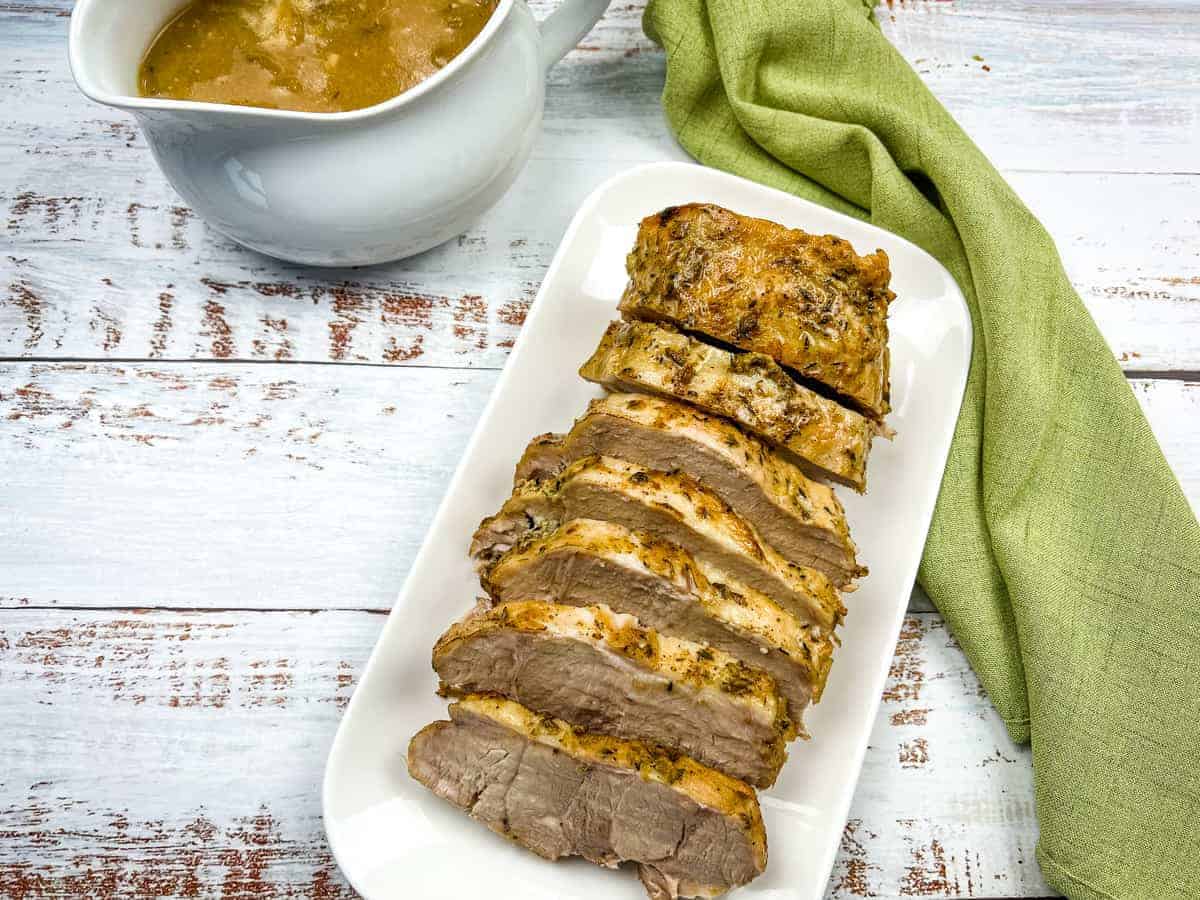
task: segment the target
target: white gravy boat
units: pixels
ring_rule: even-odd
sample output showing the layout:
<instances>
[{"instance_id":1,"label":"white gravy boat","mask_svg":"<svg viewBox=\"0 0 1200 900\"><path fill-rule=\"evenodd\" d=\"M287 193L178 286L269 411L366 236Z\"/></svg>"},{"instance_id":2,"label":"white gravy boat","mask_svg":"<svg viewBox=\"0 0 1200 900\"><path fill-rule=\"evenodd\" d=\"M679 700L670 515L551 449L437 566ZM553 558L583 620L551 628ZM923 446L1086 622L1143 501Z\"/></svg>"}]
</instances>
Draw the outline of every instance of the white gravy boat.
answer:
<instances>
[{"instance_id":1,"label":"white gravy boat","mask_svg":"<svg viewBox=\"0 0 1200 900\"><path fill-rule=\"evenodd\" d=\"M575 46L604 12L610 0L568 0L539 24L522 0L502 0L481 33L443 69L394 99L360 110L341 113L308 113L138 97L137 67L151 41L188 0L78 0L71 16L69 62L78 87L91 99L134 114L160 167L182 198L217 230L249 248L286 260L321 266L366 265L417 254L461 232L502 196L527 159L542 119L545 71Z\"/></svg>"}]
</instances>

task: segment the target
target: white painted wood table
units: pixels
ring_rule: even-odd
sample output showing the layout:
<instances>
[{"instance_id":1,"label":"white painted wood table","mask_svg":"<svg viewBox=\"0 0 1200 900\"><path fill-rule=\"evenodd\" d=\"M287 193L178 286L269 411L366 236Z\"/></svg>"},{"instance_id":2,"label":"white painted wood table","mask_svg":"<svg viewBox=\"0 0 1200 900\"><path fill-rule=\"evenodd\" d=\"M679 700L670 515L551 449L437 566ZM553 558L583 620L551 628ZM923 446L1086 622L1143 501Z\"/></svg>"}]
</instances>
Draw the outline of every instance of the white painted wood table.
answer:
<instances>
[{"instance_id":1,"label":"white painted wood table","mask_svg":"<svg viewBox=\"0 0 1200 900\"><path fill-rule=\"evenodd\" d=\"M130 119L85 101L71 85L64 52L70 0L0 0L0 805L0 897L351 897L323 842L317 784L334 727L565 226L581 199L606 177L636 162L679 157L658 109L664 58L640 33L641 4L617 1L600 25L551 75L545 124L532 161L507 198L468 234L418 258L371 270L324 272L286 266L241 250L209 230L171 193ZM1068 269L1122 364L1193 504L1200 493L1200 7L1193 3L959 1L888 4L878 10L885 31L1054 233ZM1012 745L940 617L916 597L896 657L828 896L1035 897L1049 894L1032 857L1036 836L1029 751Z\"/></svg>"}]
</instances>

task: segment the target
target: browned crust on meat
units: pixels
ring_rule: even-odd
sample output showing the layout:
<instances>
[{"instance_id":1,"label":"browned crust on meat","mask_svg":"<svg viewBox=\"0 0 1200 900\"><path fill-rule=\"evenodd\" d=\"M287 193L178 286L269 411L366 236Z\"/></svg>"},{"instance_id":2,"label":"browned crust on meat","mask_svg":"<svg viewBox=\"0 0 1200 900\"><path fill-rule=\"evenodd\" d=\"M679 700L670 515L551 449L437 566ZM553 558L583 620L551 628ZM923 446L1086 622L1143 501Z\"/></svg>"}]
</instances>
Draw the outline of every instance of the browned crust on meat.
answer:
<instances>
[{"instance_id":1,"label":"browned crust on meat","mask_svg":"<svg viewBox=\"0 0 1200 900\"><path fill-rule=\"evenodd\" d=\"M831 487L811 479L773 447L722 418L705 413L673 399L642 394L615 393L594 400L566 435L544 434L533 438L516 467L513 484L558 474L564 466L586 454L608 450L588 448L591 433L608 436L643 430L683 439L711 459L718 459L755 487L776 511L769 525L784 531L793 539L802 534L819 548L820 561L796 559L792 561L822 569L842 588L867 572L859 565L842 506ZM676 468L686 468L686 460L679 460ZM772 541L783 552L785 544ZM611 455L624 456L619 450Z\"/></svg>"},{"instance_id":2,"label":"browned crust on meat","mask_svg":"<svg viewBox=\"0 0 1200 900\"><path fill-rule=\"evenodd\" d=\"M617 321L609 325L595 353L580 369L581 376L614 391L634 391L669 396L728 419L792 454L812 472L863 492L866 488L866 465L872 439L879 432L878 424L795 382L774 360L762 353L732 353L706 344L672 328L649 323Z\"/></svg>"},{"instance_id":3,"label":"browned crust on meat","mask_svg":"<svg viewBox=\"0 0 1200 900\"><path fill-rule=\"evenodd\" d=\"M890 287L889 259L883 250L861 257L845 239L830 235L816 235L761 219L744 216L712 204L686 204L644 218L626 264L630 279L619 307L627 317L667 321L742 349L763 353L802 376L823 383L870 416L880 419L889 411L888 306L895 296Z\"/></svg>"},{"instance_id":4,"label":"browned crust on meat","mask_svg":"<svg viewBox=\"0 0 1200 900\"><path fill-rule=\"evenodd\" d=\"M541 534L504 555L484 577L484 588L495 596L499 585L503 585L514 571L533 560L579 550L616 561L624 558L630 566L645 570L695 597L708 615L737 629L755 635L766 644L776 647L797 663L804 665L813 688L813 703L819 700L832 663L833 642L831 636L804 624L766 595L745 585L728 587L729 577L723 572L701 564L680 547L616 523L576 518L549 534Z\"/></svg>"},{"instance_id":5,"label":"browned crust on meat","mask_svg":"<svg viewBox=\"0 0 1200 900\"><path fill-rule=\"evenodd\" d=\"M576 487L591 488L629 498L645 506L668 511L681 525L755 561L788 589L813 622L831 634L844 619L846 610L838 592L827 576L817 570L790 563L761 539L754 529L713 493L687 474L649 470L617 458L592 456L574 462L555 479L545 482L523 481L498 513L483 520L473 536L470 553L484 575L503 553L578 516L563 512L563 493ZM504 532L506 544L498 544L494 536Z\"/></svg>"},{"instance_id":6,"label":"browned crust on meat","mask_svg":"<svg viewBox=\"0 0 1200 900\"><path fill-rule=\"evenodd\" d=\"M559 719L537 714L513 701L489 695L468 695L451 707L488 719L531 740L554 748L586 764L635 770L643 780L656 782L684 794L700 806L720 812L737 820L754 848L760 870L766 865L766 836L756 795L752 788L740 781L701 764L690 758L644 742L624 740L582 731Z\"/></svg>"},{"instance_id":7,"label":"browned crust on meat","mask_svg":"<svg viewBox=\"0 0 1200 900\"><path fill-rule=\"evenodd\" d=\"M757 707L764 721L772 721L780 743L790 741L796 737L796 726L787 713L786 704L770 674L748 666L724 651L643 628L635 617L598 606L570 606L531 600L517 600L474 611L445 631L434 647L435 658L454 644L490 632L509 630L531 634L543 633L582 642L621 656L637 667L656 673L674 683L727 695L746 707Z\"/></svg>"}]
</instances>

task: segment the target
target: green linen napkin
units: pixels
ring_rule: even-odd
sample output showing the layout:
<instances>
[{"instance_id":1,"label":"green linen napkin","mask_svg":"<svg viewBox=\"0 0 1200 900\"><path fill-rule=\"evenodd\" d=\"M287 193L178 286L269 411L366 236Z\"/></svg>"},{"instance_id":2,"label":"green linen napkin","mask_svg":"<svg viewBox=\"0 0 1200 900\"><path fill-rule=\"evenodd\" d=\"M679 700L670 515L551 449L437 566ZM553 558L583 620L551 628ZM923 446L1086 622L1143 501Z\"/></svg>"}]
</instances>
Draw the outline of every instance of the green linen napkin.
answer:
<instances>
[{"instance_id":1,"label":"green linen napkin","mask_svg":"<svg viewBox=\"0 0 1200 900\"><path fill-rule=\"evenodd\" d=\"M1200 897L1200 528L1113 356L1066 277L1050 237L875 25L863 0L651 0L643 21L648 35L667 50L664 108L679 141L697 160L857 215L911 240L938 258L954 275L968 299L976 337L970 379L920 572L920 582L942 612L1016 741L1032 741L1040 835L1038 857L1048 883L1069 897L1147 900Z\"/></svg>"}]
</instances>

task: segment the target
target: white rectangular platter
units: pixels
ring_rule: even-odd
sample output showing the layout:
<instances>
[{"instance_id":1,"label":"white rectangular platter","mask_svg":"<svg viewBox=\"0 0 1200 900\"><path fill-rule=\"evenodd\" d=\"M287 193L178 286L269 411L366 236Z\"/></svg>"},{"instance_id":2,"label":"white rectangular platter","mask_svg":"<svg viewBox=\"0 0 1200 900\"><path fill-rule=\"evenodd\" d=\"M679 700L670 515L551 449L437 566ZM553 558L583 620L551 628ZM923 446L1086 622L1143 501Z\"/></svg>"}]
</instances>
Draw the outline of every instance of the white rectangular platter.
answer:
<instances>
[{"instance_id":1,"label":"white rectangular platter","mask_svg":"<svg viewBox=\"0 0 1200 900\"><path fill-rule=\"evenodd\" d=\"M742 899L815 900L824 894L928 530L965 384L971 349L970 316L955 282L936 260L899 237L795 197L713 170L678 162L639 166L608 181L587 199L567 230L517 342L343 718L327 763L323 798L326 829L337 861L355 888L370 900L387 898L523 900L644 897L633 872L612 873L575 859L551 864L525 852L439 800L406 774L407 740L423 726L446 715L430 662L432 644L449 623L469 609L480 590L466 551L479 520L495 512L510 493L514 466L531 436L567 429L599 390L576 375L611 320L626 279L624 263L640 218L674 204L709 202L809 231L846 237L860 254L883 248L890 257L896 299L890 315L894 441L877 440L869 461L867 496L839 489L861 557L872 572L846 600L849 611L823 701L805 716L813 740L791 744L790 758L777 784L761 796L770 852L766 874L736 893Z\"/></svg>"}]
</instances>

